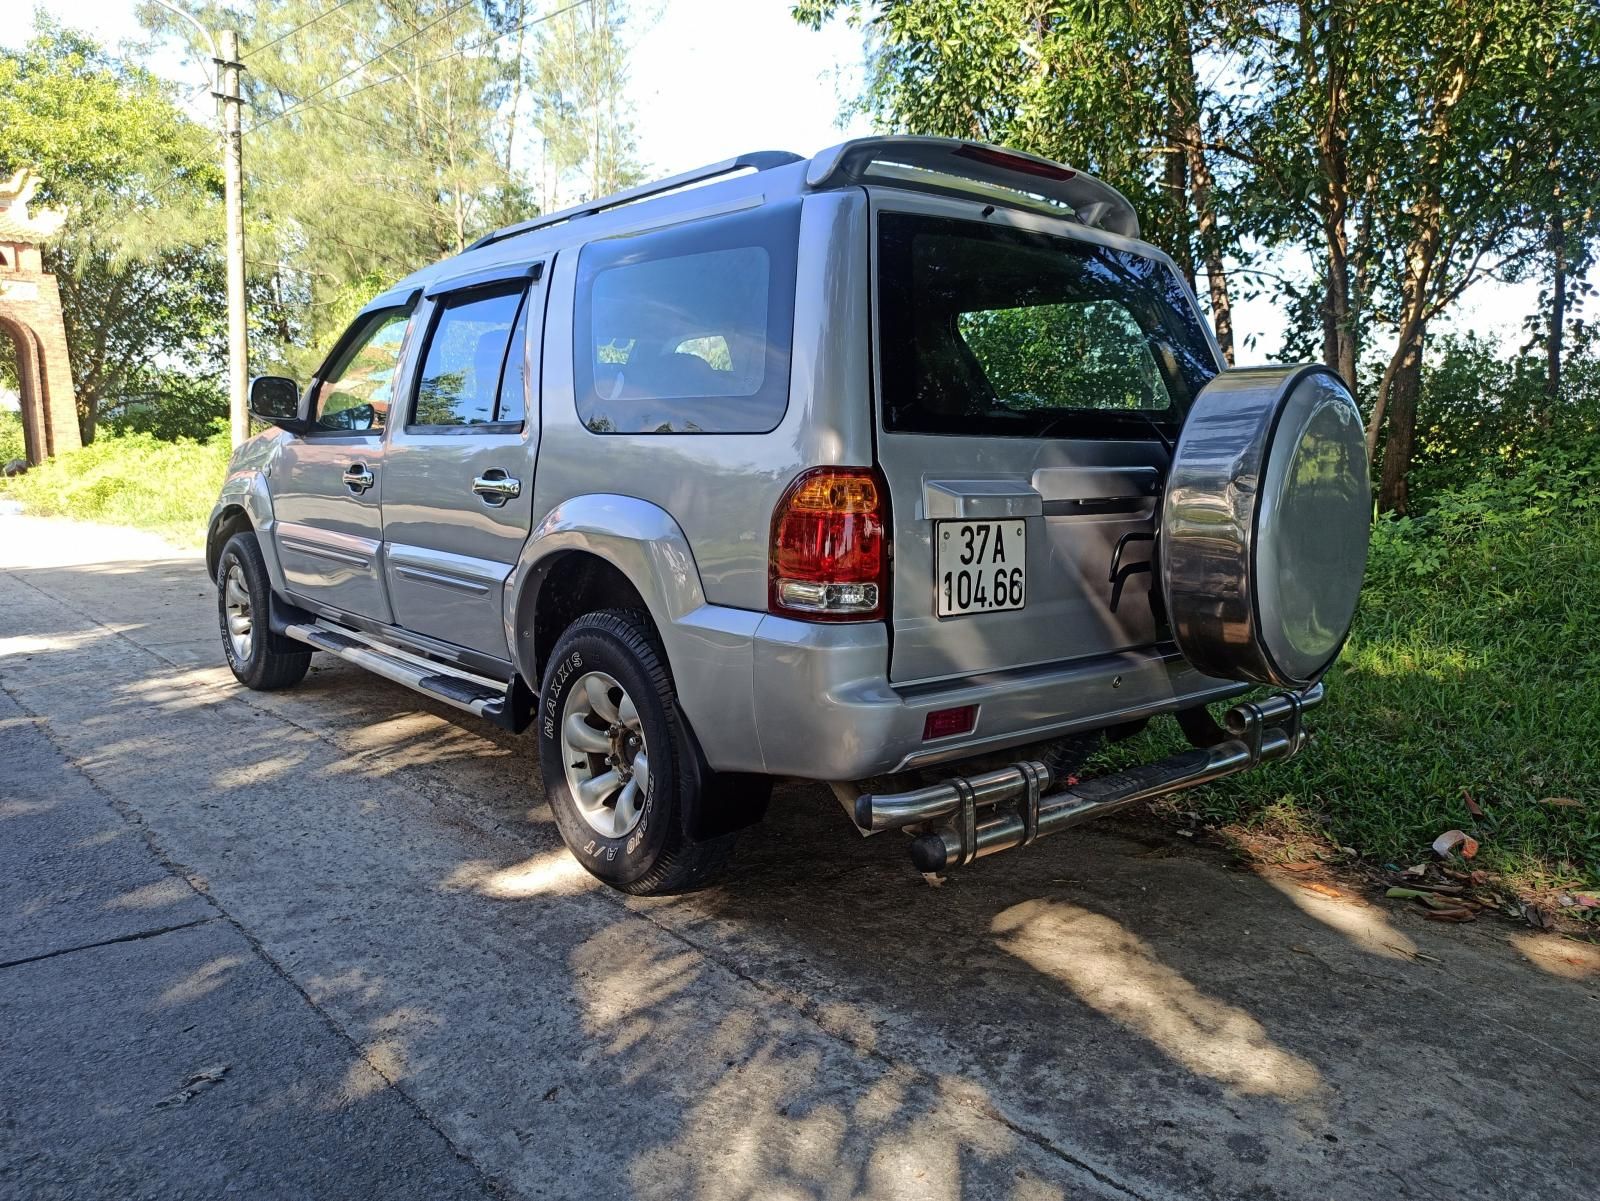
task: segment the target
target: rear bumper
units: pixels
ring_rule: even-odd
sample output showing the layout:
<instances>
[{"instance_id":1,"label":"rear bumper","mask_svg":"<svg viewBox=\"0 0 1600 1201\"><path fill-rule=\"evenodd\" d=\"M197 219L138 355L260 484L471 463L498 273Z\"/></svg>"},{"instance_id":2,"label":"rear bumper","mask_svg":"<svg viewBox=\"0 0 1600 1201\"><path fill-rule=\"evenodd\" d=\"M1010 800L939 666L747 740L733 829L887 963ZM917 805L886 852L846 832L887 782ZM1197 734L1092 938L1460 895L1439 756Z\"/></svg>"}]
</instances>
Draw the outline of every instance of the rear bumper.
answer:
<instances>
[{"instance_id":1,"label":"rear bumper","mask_svg":"<svg viewBox=\"0 0 1600 1201\"><path fill-rule=\"evenodd\" d=\"M1129 721L1238 695L1248 686L1200 675L1173 649L1131 652L1009 670L933 684L897 688L888 681L888 631L881 623L817 625L764 614L746 631L750 655L749 690L729 687L734 673L719 670L714 687L700 687L682 698L711 767L831 781L848 781L940 763ZM972 733L929 741L922 739L928 713L965 704L978 707ZM696 615L702 647L710 613L703 609ZM682 694L686 676L704 674L674 665ZM757 615L723 609L747 622Z\"/></svg>"}]
</instances>

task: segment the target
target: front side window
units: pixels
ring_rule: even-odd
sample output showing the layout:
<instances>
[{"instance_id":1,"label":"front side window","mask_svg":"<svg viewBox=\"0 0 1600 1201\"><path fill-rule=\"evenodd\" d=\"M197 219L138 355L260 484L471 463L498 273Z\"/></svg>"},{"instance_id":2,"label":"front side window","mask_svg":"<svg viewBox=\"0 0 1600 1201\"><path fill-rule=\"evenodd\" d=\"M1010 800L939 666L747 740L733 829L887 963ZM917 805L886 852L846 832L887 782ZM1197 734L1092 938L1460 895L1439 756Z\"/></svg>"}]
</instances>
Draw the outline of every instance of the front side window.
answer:
<instances>
[{"instance_id":1,"label":"front side window","mask_svg":"<svg viewBox=\"0 0 1600 1201\"><path fill-rule=\"evenodd\" d=\"M766 432L776 427L787 407L799 216L797 201L645 234L590 243L580 254L574 327L574 369L579 415L591 430L601 433L705 433Z\"/></svg>"},{"instance_id":2,"label":"front side window","mask_svg":"<svg viewBox=\"0 0 1600 1201\"><path fill-rule=\"evenodd\" d=\"M443 298L437 306L418 381L409 426L450 427L521 422L523 406L521 392L522 362L521 345L514 345L513 330L527 328L519 319L527 289L520 280L516 285L463 291ZM516 383L512 390L502 389L502 378L514 374ZM507 367L514 353L515 363Z\"/></svg>"},{"instance_id":3,"label":"front side window","mask_svg":"<svg viewBox=\"0 0 1600 1201\"><path fill-rule=\"evenodd\" d=\"M1151 437L1153 427L1174 432L1193 397L1218 371L1208 342L1176 273L1157 260L1079 240L967 220L885 212L880 217L879 339L885 428L892 431L992 436Z\"/></svg>"},{"instance_id":4,"label":"front side window","mask_svg":"<svg viewBox=\"0 0 1600 1201\"><path fill-rule=\"evenodd\" d=\"M315 407L317 429L332 431L379 432L385 427L405 333L409 322L410 308L383 310L364 317L365 327L342 349L320 379Z\"/></svg>"}]
</instances>

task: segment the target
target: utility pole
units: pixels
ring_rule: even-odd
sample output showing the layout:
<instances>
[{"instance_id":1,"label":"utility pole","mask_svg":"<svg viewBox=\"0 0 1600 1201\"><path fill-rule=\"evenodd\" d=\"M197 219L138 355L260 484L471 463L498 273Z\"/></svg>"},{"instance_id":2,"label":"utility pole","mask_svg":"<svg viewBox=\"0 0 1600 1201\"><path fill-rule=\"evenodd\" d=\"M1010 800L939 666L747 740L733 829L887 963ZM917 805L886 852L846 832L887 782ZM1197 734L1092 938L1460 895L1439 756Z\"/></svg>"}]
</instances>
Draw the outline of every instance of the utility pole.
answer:
<instances>
[{"instance_id":1,"label":"utility pole","mask_svg":"<svg viewBox=\"0 0 1600 1201\"><path fill-rule=\"evenodd\" d=\"M224 30L221 35L221 53L217 61L223 114L223 143L226 228L225 237L229 359L229 405L231 442L236 448L250 435L247 407L248 364L242 188L242 153L239 39L235 30Z\"/></svg>"},{"instance_id":2,"label":"utility pole","mask_svg":"<svg viewBox=\"0 0 1600 1201\"><path fill-rule=\"evenodd\" d=\"M223 30L220 51L213 35L197 18L168 0L153 1L196 28L209 44L216 73L211 79L214 96L222 102L225 205L225 244L229 347L229 405L231 442L236 447L248 437L248 358L242 196L242 152L239 41L237 31Z\"/></svg>"}]
</instances>

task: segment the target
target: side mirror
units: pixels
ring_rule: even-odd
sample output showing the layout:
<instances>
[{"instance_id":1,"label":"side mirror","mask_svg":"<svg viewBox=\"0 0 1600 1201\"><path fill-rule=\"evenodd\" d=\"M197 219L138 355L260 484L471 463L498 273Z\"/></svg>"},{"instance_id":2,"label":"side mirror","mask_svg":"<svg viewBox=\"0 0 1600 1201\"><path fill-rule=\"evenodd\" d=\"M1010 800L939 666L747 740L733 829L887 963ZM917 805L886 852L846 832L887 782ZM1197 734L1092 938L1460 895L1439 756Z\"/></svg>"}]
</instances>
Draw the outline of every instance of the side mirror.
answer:
<instances>
[{"instance_id":1,"label":"side mirror","mask_svg":"<svg viewBox=\"0 0 1600 1201\"><path fill-rule=\"evenodd\" d=\"M286 377L268 375L255 377L250 384L248 406L251 416L292 433L304 433L309 424L301 412L301 391L297 381Z\"/></svg>"}]
</instances>

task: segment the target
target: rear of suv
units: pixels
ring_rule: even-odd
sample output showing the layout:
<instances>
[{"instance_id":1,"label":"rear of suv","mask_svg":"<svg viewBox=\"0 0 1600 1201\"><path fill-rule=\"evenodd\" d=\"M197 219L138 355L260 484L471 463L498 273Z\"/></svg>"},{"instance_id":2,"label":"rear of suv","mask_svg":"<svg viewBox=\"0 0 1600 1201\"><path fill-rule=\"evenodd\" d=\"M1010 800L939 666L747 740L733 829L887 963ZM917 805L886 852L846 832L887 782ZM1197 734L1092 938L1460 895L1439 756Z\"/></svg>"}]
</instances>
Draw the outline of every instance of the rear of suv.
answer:
<instances>
[{"instance_id":1,"label":"rear of suv","mask_svg":"<svg viewBox=\"0 0 1600 1201\"><path fill-rule=\"evenodd\" d=\"M512 729L536 728L545 794L566 843L595 876L634 893L700 885L726 862L738 830L761 818L774 776L827 781L863 832L908 827L916 866L937 874L1116 808L1297 752L1307 738L1301 720L1347 633L1361 583L1370 506L1360 416L1342 382L1318 366L1227 371L1181 274L1139 234L1129 203L1105 183L1032 155L946 139L896 137L852 141L809 159L773 152L746 156L492 233L459 256L423 269L371 302L307 387L273 376L253 381L252 412L273 427L236 452L207 543L229 664L253 688L292 684L321 650ZM1174 713L1195 749L1125 772L1081 782L1069 770L1087 740ZM1233 705L1219 724L1205 708L1262 684L1281 691Z\"/></svg>"}]
</instances>

